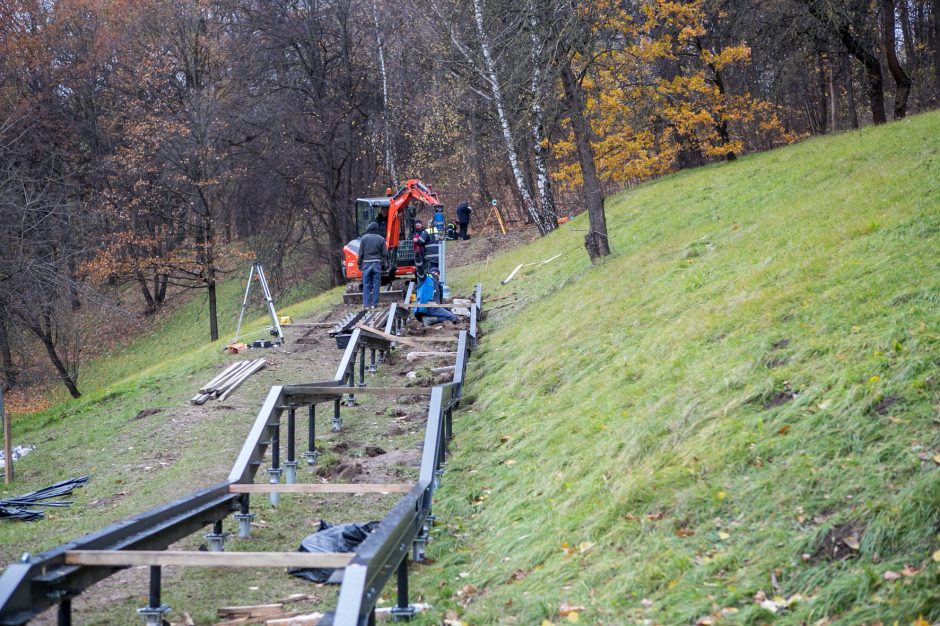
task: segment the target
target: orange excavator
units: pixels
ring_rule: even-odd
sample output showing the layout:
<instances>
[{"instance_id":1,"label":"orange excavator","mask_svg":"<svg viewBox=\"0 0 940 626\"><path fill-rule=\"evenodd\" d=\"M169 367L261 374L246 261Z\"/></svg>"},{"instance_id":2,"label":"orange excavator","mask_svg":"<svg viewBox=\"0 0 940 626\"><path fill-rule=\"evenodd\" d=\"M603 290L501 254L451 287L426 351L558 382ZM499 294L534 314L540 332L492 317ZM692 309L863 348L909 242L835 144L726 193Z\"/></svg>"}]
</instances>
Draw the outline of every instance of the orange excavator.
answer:
<instances>
[{"instance_id":1,"label":"orange excavator","mask_svg":"<svg viewBox=\"0 0 940 626\"><path fill-rule=\"evenodd\" d=\"M356 200L356 229L358 236L344 247L343 273L348 283L362 278L362 274L357 265L360 239L371 222L377 222L385 234L388 262L383 265L382 284L389 284L397 277L413 276L415 272L414 252L411 241L414 230L414 220L418 213L421 204L426 205L434 212L443 207L436 194L420 180L410 178L394 194L383 197L369 198L360 198Z\"/></svg>"}]
</instances>

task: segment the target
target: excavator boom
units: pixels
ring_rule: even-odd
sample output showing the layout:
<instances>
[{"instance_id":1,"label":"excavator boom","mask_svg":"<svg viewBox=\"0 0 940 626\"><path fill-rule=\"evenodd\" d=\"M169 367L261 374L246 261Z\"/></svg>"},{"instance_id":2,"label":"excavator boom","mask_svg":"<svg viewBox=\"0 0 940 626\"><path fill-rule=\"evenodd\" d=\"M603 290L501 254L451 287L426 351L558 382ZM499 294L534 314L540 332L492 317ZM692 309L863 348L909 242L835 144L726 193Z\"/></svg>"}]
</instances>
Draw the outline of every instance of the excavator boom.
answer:
<instances>
[{"instance_id":1,"label":"excavator boom","mask_svg":"<svg viewBox=\"0 0 940 626\"><path fill-rule=\"evenodd\" d=\"M414 271L414 264L407 264L406 252L399 253L399 245L411 245L407 239L411 234L415 211L407 211L413 200L429 206L434 212L443 207L436 193L418 179L410 179L400 186L396 192L387 198L357 199L357 206L361 203L368 213L357 213L357 226L360 233L364 231L366 224L360 222L374 220L384 226L386 246L389 262L388 270L382 281L387 282L398 276L411 275ZM361 279L361 272L357 265L359 238L348 243L343 250L344 254L343 271L347 281ZM367 215L373 215L367 220L360 220ZM401 256L404 264L397 265Z\"/></svg>"}]
</instances>

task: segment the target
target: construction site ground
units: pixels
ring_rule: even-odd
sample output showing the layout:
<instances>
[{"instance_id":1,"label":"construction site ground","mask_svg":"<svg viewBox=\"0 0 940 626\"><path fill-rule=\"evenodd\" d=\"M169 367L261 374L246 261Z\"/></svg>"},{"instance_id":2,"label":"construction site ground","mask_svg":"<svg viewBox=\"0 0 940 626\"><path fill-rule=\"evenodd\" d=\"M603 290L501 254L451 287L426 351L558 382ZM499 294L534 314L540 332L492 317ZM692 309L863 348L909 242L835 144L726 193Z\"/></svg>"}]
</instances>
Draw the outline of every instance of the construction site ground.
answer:
<instances>
[{"instance_id":1,"label":"construction site ground","mask_svg":"<svg viewBox=\"0 0 940 626\"><path fill-rule=\"evenodd\" d=\"M191 388L175 390L174 403L142 408L131 424L113 437L111 453L102 457L87 488L76 493L76 503L62 518L55 515L39 523L49 533L21 544L7 543L1 548L3 561L10 562L20 551L48 549L71 538L67 516L92 514L104 525L134 513L119 505L134 490L150 491L145 499L151 507L225 479L270 386L331 379L342 355L327 327L287 326L285 347L268 350L251 350L230 360L268 356L271 364L247 380L234 394L222 402L211 400L200 406L191 405L188 398L222 368L193 376ZM417 477L427 410L427 397L404 394L398 397L358 395L356 407L342 407L342 432L331 431L332 403L318 405L316 446L322 453L314 467L308 467L301 456L307 445L307 411L298 411L297 434L298 482L412 483ZM305 612L333 608L338 586L316 584L290 576L282 569L183 568L164 566L163 601L173 609L167 616L169 623L182 623L187 612L197 624L215 624L218 607L275 603L293 597L286 609ZM304 537L315 532L321 518L333 524L379 520L400 497L396 494L282 494L277 508L271 506L267 495L252 496L252 512L257 513L250 539L238 539L235 520L226 518L224 531L232 534L226 545L226 551L295 551ZM146 604L149 569L143 566L121 571L73 600L74 623L124 625L138 621L134 610ZM421 358L412 363L406 360L407 346L403 346L366 378L369 386L423 386L451 380L452 373L431 375L430 368L453 364L446 358ZM204 550L206 541L200 533L183 539L169 549ZM327 314L295 323L334 321L357 307L339 305ZM159 480L160 474L170 474L178 463L191 468L183 480ZM415 334L444 333L449 329L424 328L411 321L409 331ZM56 624L56 612L50 609L34 623ZM256 477L256 482L265 482L269 456ZM282 464L288 454L282 434ZM286 413L281 428L286 434Z\"/></svg>"}]
</instances>

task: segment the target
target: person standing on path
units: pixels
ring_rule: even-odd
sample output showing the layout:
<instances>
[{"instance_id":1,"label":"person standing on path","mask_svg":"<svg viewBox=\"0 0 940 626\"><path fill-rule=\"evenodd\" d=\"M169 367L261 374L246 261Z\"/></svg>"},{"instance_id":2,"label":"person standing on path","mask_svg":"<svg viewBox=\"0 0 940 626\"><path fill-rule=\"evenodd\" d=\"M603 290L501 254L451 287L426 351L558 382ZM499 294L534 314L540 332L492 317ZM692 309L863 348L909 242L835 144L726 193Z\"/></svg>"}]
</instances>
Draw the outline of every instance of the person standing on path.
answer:
<instances>
[{"instance_id":1,"label":"person standing on path","mask_svg":"<svg viewBox=\"0 0 940 626\"><path fill-rule=\"evenodd\" d=\"M417 280L421 281L425 278L427 271L427 266L425 258L425 251L427 244L431 242L431 235L424 228L423 221L417 218L414 222L414 234L412 238Z\"/></svg>"},{"instance_id":2,"label":"person standing on path","mask_svg":"<svg viewBox=\"0 0 940 626\"><path fill-rule=\"evenodd\" d=\"M468 240L469 238L468 233L467 233L472 211L468 201L464 200L457 205L456 210L456 214L459 227L459 238L463 240Z\"/></svg>"},{"instance_id":3,"label":"person standing on path","mask_svg":"<svg viewBox=\"0 0 940 626\"><path fill-rule=\"evenodd\" d=\"M360 240L358 259L358 267L362 273L363 287L363 309L378 306L379 293L382 273L382 267L386 254L386 245L384 237L380 233L380 228L377 222L372 222L368 225L366 233Z\"/></svg>"}]
</instances>

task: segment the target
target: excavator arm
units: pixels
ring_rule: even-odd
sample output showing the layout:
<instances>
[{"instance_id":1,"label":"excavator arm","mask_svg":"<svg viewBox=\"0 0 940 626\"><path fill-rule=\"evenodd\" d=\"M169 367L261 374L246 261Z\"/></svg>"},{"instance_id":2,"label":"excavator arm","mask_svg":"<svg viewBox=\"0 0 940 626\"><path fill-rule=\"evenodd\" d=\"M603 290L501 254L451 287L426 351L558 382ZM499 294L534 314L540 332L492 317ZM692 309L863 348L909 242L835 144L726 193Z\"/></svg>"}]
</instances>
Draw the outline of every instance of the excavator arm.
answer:
<instances>
[{"instance_id":1,"label":"excavator arm","mask_svg":"<svg viewBox=\"0 0 940 626\"><path fill-rule=\"evenodd\" d=\"M400 244L401 222L406 208L413 199L424 203L435 209L443 206L439 200L437 194L431 191L424 183L417 179L410 179L403 184L391 198L389 204L386 235L386 243L389 250L396 248Z\"/></svg>"}]
</instances>

